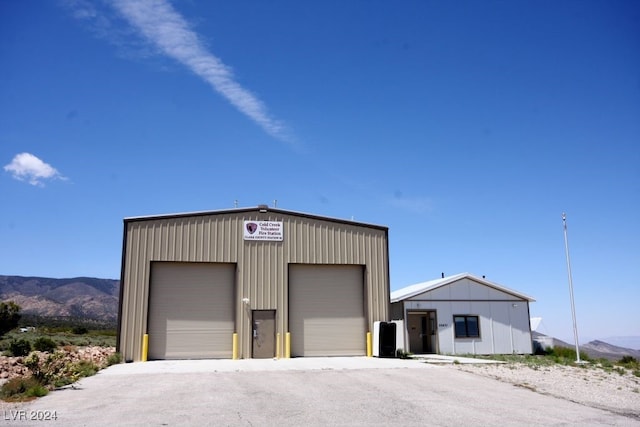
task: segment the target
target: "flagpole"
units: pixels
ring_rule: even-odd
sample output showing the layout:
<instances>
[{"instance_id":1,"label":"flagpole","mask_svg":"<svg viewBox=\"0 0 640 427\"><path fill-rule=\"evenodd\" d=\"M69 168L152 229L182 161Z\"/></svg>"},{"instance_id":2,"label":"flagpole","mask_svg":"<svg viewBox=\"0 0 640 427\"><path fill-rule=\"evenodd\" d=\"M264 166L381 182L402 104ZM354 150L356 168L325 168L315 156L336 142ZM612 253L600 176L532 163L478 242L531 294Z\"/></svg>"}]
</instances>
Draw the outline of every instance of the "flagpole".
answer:
<instances>
[{"instance_id":1,"label":"flagpole","mask_svg":"<svg viewBox=\"0 0 640 427\"><path fill-rule=\"evenodd\" d=\"M573 324L573 328L575 344L576 354L576 363L582 363L580 359L579 342L578 337L578 333L575 310L574 296L572 278L569 250L567 234L566 215L563 211L562 215L564 234L565 247L567 268L568 270L568 276L570 295L571 308Z\"/></svg>"}]
</instances>

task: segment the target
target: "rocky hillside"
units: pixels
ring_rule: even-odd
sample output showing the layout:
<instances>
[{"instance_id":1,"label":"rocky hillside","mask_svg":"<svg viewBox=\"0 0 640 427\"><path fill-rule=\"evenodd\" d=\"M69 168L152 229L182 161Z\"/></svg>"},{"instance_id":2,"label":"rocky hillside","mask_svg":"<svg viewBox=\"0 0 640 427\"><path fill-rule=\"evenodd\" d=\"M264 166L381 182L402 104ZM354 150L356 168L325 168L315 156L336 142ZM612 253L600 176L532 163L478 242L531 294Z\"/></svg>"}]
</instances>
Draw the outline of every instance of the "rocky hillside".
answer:
<instances>
[{"instance_id":1,"label":"rocky hillside","mask_svg":"<svg viewBox=\"0 0 640 427\"><path fill-rule=\"evenodd\" d=\"M0 275L0 301L12 300L21 306L23 314L44 317L69 317L113 323L117 322L119 289L119 280L90 278L84 277L64 279L55 279L38 277L4 276Z\"/></svg>"},{"instance_id":2,"label":"rocky hillside","mask_svg":"<svg viewBox=\"0 0 640 427\"><path fill-rule=\"evenodd\" d=\"M590 357L597 358L604 358L617 360L624 356L631 356L640 361L640 351L617 346L598 340L596 340L580 346L581 350L586 352Z\"/></svg>"},{"instance_id":3,"label":"rocky hillside","mask_svg":"<svg viewBox=\"0 0 640 427\"><path fill-rule=\"evenodd\" d=\"M613 345L599 340L595 340L579 346L581 352L586 353L590 358L597 359L602 358L614 361L618 360L624 356L630 356L640 360L640 351ZM561 347L574 348L575 346L561 340L547 336L537 332L533 332L532 334L534 341L540 341L545 344L552 340L554 347Z\"/></svg>"}]
</instances>

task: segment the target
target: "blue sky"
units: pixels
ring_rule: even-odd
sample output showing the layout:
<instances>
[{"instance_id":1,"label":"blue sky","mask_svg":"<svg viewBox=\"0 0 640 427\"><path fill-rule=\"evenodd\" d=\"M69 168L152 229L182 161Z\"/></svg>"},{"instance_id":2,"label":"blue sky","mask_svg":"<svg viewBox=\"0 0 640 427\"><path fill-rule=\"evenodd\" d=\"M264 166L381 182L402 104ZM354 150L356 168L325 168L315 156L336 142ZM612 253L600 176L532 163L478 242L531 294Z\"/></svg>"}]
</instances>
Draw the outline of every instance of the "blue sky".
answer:
<instances>
[{"instance_id":1,"label":"blue sky","mask_svg":"<svg viewBox=\"0 0 640 427\"><path fill-rule=\"evenodd\" d=\"M415 1L231 2L82 0L38 2L2 1L0 12L0 274L55 277L90 276L119 279L123 217L220 209L275 203L280 208L389 226L391 289L466 271L535 297L530 315L544 317L541 332L573 340L561 213L566 212L580 340L640 334L637 308L640 291L640 4L635 1Z\"/></svg>"}]
</instances>

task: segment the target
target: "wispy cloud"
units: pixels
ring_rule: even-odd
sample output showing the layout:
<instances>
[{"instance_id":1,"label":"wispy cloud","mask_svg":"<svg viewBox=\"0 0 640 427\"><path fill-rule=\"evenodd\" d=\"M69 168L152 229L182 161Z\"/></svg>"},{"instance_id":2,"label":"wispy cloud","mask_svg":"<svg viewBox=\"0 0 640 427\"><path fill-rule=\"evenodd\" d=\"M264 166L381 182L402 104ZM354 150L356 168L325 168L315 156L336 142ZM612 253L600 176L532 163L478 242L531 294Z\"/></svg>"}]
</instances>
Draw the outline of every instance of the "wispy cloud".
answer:
<instances>
[{"instance_id":1,"label":"wispy cloud","mask_svg":"<svg viewBox=\"0 0 640 427\"><path fill-rule=\"evenodd\" d=\"M53 167L32 154L24 152L16 155L8 165L4 166L4 170L12 174L13 178L23 181L26 181L30 184L36 186L44 186L42 180L59 179L65 180L66 178L63 176Z\"/></svg>"},{"instance_id":2,"label":"wispy cloud","mask_svg":"<svg viewBox=\"0 0 640 427\"><path fill-rule=\"evenodd\" d=\"M148 42L155 47L163 54L179 62L210 85L240 111L251 119L270 135L282 141L292 142L292 137L282 122L272 117L264 103L255 95L236 81L232 69L210 52L199 36L167 0L115 0L109 4ZM75 17L86 22L91 22L101 37L109 38L104 32L112 32L117 34L111 41L122 40L121 31L116 29L111 20L101 15L99 9L85 0L67 0L67 6L71 8Z\"/></svg>"},{"instance_id":3,"label":"wispy cloud","mask_svg":"<svg viewBox=\"0 0 640 427\"><path fill-rule=\"evenodd\" d=\"M413 213L417 214L421 214L429 212L433 210L433 204L431 200L427 198L421 197L417 197L409 198L403 197L402 192L396 191L393 198L390 200L390 204L396 208Z\"/></svg>"}]
</instances>

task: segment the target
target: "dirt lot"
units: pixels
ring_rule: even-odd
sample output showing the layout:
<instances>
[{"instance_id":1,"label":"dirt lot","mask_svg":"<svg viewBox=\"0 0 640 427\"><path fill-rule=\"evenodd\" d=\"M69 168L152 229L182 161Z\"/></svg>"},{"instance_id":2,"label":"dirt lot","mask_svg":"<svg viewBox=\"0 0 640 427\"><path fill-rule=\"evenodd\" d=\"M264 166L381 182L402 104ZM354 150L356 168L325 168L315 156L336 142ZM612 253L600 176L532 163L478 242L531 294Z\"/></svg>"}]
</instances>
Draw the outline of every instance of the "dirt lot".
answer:
<instances>
[{"instance_id":1,"label":"dirt lot","mask_svg":"<svg viewBox=\"0 0 640 427\"><path fill-rule=\"evenodd\" d=\"M634 375L631 370L620 368L607 370L588 364L576 367L559 365L545 366L535 366L519 363L473 365L450 365L455 369L495 379L542 394L581 404L588 407L601 409L628 416L640 421L640 378Z\"/></svg>"}]
</instances>

